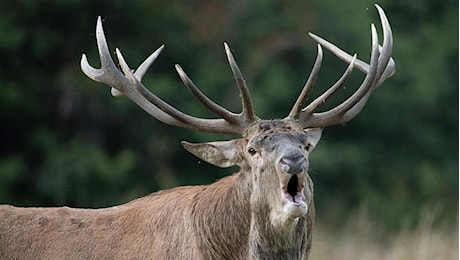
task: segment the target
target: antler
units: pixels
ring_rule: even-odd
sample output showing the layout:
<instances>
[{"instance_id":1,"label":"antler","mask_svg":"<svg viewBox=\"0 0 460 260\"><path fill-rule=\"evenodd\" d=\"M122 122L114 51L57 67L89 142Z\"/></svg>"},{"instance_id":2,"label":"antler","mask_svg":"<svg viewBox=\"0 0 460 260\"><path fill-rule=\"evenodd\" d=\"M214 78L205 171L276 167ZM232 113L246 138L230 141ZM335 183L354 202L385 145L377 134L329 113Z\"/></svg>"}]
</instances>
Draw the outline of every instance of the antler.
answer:
<instances>
[{"instance_id":1,"label":"antler","mask_svg":"<svg viewBox=\"0 0 460 260\"><path fill-rule=\"evenodd\" d=\"M97 43L101 62L101 68L97 69L91 66L88 62L85 54L82 55L81 64L81 69L89 78L112 87L112 95L117 96L121 94L125 95L153 117L167 124L181 127L194 129L199 131L217 133L236 133L241 134L246 127L257 119L254 113L251 100L248 89L239 69L227 44L224 43L225 49L231 68L240 91L243 108L241 113L237 114L231 112L212 101L199 90L184 72L179 65L176 65L176 69L184 83L200 102L219 117L219 119L206 119L194 117L186 114L176 109L149 91L140 81L148 68L157 58L164 47L163 44L143 62L135 72L131 71L118 48L116 52L122 72L118 69L111 58L101 22L100 16L97 21L96 32Z\"/></svg>"},{"instance_id":2,"label":"antler","mask_svg":"<svg viewBox=\"0 0 460 260\"><path fill-rule=\"evenodd\" d=\"M382 46L379 46L377 33L374 24L371 24L372 42L372 50L369 64L356 58L356 54L352 56L325 40L311 33L308 34L318 43L318 54L312 71L301 93L287 118L296 119L302 124L304 128L321 127L337 124L344 124L356 116L361 110L367 101L371 93L383 83L388 78L394 74L395 70L395 63L391 56L393 42L391 28L387 18L383 10L379 5L375 5L378 11L382 26L384 39ZM325 92L310 103L307 107L303 108L304 105L318 76L322 60L322 50L321 46L325 47L341 59L349 64L348 68L337 82ZM351 73L354 67L367 74L359 88L347 99L336 107L324 112L315 112L316 109L327 101L344 83Z\"/></svg>"},{"instance_id":3,"label":"antler","mask_svg":"<svg viewBox=\"0 0 460 260\"><path fill-rule=\"evenodd\" d=\"M346 123L359 113L367 101L371 93L395 72L395 63L391 57L392 49L392 33L387 17L380 6L376 5L382 25L384 38L382 46L379 45L377 33L374 24L371 24L372 42L372 50L369 64L356 58L356 54L352 56L325 40L311 33L309 34L318 44L318 54L312 71L302 91L287 118L298 120L304 128L323 127L330 125ZM97 69L89 65L85 54L82 55L81 68L89 78L112 87L112 96L125 95L153 117L167 124L205 132L220 133L243 133L246 127L259 120L254 112L248 88L229 47L224 43L226 54L236 82L239 89L242 102L242 112L238 114L232 112L215 103L200 91L178 64L176 70L184 83L195 97L208 109L219 117L218 119L204 119L188 115L176 109L149 91L140 81L149 67L159 55L165 46L161 46L152 54L134 71L129 68L120 51L116 48L116 52L122 72L117 68L112 59L109 52L100 17L99 16L96 28L96 36L101 64L101 68ZM325 47L341 59L349 64L348 68L337 82L321 95L304 108L304 105L318 76L321 65L323 55L321 46ZM347 99L336 107L324 112L314 112L325 102L346 82L354 67L366 73L365 79L355 92Z\"/></svg>"}]
</instances>

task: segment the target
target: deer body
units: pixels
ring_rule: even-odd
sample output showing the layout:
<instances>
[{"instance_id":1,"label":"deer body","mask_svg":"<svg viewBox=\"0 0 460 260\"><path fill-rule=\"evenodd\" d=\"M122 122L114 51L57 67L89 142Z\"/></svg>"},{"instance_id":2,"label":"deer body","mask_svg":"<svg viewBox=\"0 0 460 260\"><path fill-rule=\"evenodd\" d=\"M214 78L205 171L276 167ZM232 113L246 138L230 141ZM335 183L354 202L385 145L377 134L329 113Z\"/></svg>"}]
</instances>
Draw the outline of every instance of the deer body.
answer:
<instances>
[{"instance_id":1,"label":"deer body","mask_svg":"<svg viewBox=\"0 0 460 260\"><path fill-rule=\"evenodd\" d=\"M206 214L216 217L220 216L225 212L217 212L221 209L230 210L218 204L232 202L233 197L228 197L224 200L211 200L215 188L229 191L228 182L234 182L238 176L230 176L210 186L182 187L151 194L123 205L102 209L77 209L65 207L55 208L19 208L8 206L0 206L0 213L1 220L0 229L0 259L6 259L10 257L20 259L217 259L210 256L222 256L223 249L218 247L214 244L202 253L197 239L208 241L210 246L214 241L226 242L219 246L230 243L231 247L240 246L233 256L239 256L233 259L244 259L247 237L248 233L241 236L227 236L221 232L215 232L230 226L216 226L216 221L210 221L203 218ZM237 217L233 224L239 225L240 230L250 230L242 223L237 223L246 219ZM209 232L198 232L197 227L205 229ZM242 209L232 209L240 215ZM243 211L248 211L248 206L244 205ZM205 226L198 221L207 222Z\"/></svg>"},{"instance_id":2,"label":"deer body","mask_svg":"<svg viewBox=\"0 0 460 260\"><path fill-rule=\"evenodd\" d=\"M202 93L180 67L175 65L179 76L194 96L219 118L215 119L198 118L181 112L150 92L141 82L143 75L162 50L162 46L150 56L134 71L126 63L120 51L116 49L121 71L117 68L110 55L100 17L96 27L96 36L101 64L100 70L91 66L84 54L81 61L81 69L90 79L110 85L113 94L126 96L155 118L167 124L206 132L241 134L241 138L232 140L197 144L182 142L184 148L204 161L220 167L238 166L241 171L209 185L176 188L154 193L123 205L102 209L42 208L19 208L5 205L0 207L0 259L293 259L308 259L311 248L314 217L313 184L308 174L309 163L308 156L320 140L323 128L330 125L346 123L359 113L372 93L396 70L392 55L392 32L384 11L376 5L382 25L384 38L380 47L375 26L371 25L372 39L372 50L369 64L352 56L318 36L310 34L318 43L318 53L312 72L288 116L282 119L262 120L255 115L249 91L228 45L224 44L227 57L239 90L242 103L242 113L236 114L215 103ZM322 60L322 45L350 65L341 78L325 92L305 106L309 94L318 76ZM315 111L341 88L355 66L367 75L362 83L350 97L332 109L322 112Z\"/></svg>"},{"instance_id":3,"label":"deer body","mask_svg":"<svg viewBox=\"0 0 460 260\"><path fill-rule=\"evenodd\" d=\"M261 181L278 184L277 173L272 171L275 160L269 160L264 167L256 167L243 163L240 172L222 179L210 185L181 187L154 193L123 205L102 209L77 209L65 207L55 208L18 208L6 205L0 206L0 259L6 259L12 256L18 256L22 259L306 259L311 249L311 233L314 219L313 184L306 172L300 173L305 182L302 192L306 200L307 214L298 217L296 212L286 216L281 212L277 212L272 208L282 199L270 196L271 190L254 192L253 180L254 176L264 177ZM279 141L288 142L285 137L294 138L290 132L286 137L282 132ZM272 137L259 132L256 140ZM319 139L318 135L315 139L309 140L308 145L313 146ZM282 190L277 185L268 188ZM307 138L299 131L300 137Z\"/></svg>"}]
</instances>

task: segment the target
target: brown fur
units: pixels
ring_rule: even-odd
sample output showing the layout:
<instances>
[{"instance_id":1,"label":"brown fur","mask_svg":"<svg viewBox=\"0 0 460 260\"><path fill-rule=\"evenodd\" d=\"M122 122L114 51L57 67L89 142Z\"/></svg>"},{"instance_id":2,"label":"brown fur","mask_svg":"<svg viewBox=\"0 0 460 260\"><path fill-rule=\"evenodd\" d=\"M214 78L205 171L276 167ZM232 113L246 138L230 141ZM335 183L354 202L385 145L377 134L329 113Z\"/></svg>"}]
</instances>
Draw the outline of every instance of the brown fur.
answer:
<instances>
[{"instance_id":1,"label":"brown fur","mask_svg":"<svg viewBox=\"0 0 460 260\"><path fill-rule=\"evenodd\" d=\"M300 220L295 234L287 241L280 241L272 240L274 233L267 237L257 237L260 233L249 235L250 225L252 230L257 225L267 226L263 218L257 219L258 214L251 215L248 200L250 184L242 172L223 179L209 186L182 187L158 192L123 205L102 209L77 209L65 207L57 208L19 208L6 205L0 205L0 259L247 259L249 251L248 238L253 242L250 247L256 247L251 257L255 259L303 259L311 244L311 233L305 231L313 229L314 210L310 211L307 217ZM288 241L290 247L289 251L271 251ZM250 224L252 218L258 223ZM314 208L311 200L310 208ZM264 210L259 213L268 214ZM301 240L296 238L300 234ZM280 255L288 254L284 258Z\"/></svg>"},{"instance_id":2,"label":"brown fur","mask_svg":"<svg viewBox=\"0 0 460 260\"><path fill-rule=\"evenodd\" d=\"M304 192L308 209L307 215L295 219L290 225L281 224L282 228L272 223L271 215L274 211L272 194L278 194L279 190L273 191L279 185L277 175L273 170L273 161L269 160L259 169L255 169L248 161L245 149L253 140L266 139L277 133L284 133L283 127L276 126L275 128L254 130L248 137L234 141L237 152L234 159L241 168L240 172L222 179L210 185L181 187L157 192L122 205L103 209L77 209L65 207L55 208L20 208L7 205L0 205L0 259L307 259L311 248L311 233L314 219L313 188L311 180L307 175ZM261 174L266 175L259 185L255 178ZM286 134L292 134L289 130Z\"/></svg>"}]
</instances>

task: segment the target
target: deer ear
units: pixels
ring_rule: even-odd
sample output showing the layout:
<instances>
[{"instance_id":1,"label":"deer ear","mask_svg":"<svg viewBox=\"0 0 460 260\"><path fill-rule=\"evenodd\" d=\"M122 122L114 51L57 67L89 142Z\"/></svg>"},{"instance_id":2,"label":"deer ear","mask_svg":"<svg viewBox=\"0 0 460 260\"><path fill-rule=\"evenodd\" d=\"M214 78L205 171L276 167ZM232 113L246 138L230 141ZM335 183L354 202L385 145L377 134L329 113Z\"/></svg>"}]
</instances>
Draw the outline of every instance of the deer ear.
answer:
<instances>
[{"instance_id":1,"label":"deer ear","mask_svg":"<svg viewBox=\"0 0 460 260\"><path fill-rule=\"evenodd\" d=\"M311 152L316 146L319 141L321 137L323 128L310 128L303 130L309 135L308 140L310 147L309 151Z\"/></svg>"},{"instance_id":2,"label":"deer ear","mask_svg":"<svg viewBox=\"0 0 460 260\"><path fill-rule=\"evenodd\" d=\"M203 143L197 143L195 144L184 141L180 142L185 149L199 158L207 162L216 166L224 168L233 166L238 163L237 150L237 144L238 140L232 140L228 141L211 142Z\"/></svg>"}]
</instances>

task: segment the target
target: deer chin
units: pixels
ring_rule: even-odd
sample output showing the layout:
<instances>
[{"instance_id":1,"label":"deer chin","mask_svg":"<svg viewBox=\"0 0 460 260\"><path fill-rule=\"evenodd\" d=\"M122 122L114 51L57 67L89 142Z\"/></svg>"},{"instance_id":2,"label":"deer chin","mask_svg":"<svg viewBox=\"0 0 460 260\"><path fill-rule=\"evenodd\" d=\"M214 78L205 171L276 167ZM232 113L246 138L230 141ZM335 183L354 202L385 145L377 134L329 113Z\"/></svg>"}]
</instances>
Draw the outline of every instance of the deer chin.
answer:
<instances>
[{"instance_id":1,"label":"deer chin","mask_svg":"<svg viewBox=\"0 0 460 260\"><path fill-rule=\"evenodd\" d=\"M307 204L305 200L304 190L306 178L306 174L290 175L286 174L281 180L281 200L284 213L288 216L292 218L298 218L303 216L307 213L308 209Z\"/></svg>"}]
</instances>

